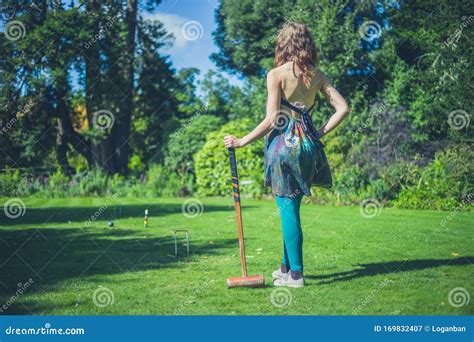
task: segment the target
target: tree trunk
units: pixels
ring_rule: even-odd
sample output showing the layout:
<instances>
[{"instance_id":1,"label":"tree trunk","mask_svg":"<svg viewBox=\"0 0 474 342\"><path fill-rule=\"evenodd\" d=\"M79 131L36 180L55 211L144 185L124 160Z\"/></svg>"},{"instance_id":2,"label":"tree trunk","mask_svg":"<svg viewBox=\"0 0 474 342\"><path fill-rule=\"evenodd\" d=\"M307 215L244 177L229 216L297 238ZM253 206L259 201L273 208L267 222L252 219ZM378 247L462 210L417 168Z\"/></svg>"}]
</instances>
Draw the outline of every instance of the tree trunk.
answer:
<instances>
[{"instance_id":1,"label":"tree trunk","mask_svg":"<svg viewBox=\"0 0 474 342\"><path fill-rule=\"evenodd\" d=\"M84 156L88 163L89 167L91 166L93 162L90 147L88 141L74 130L70 117L68 104L66 101L66 97L68 93L69 87L66 74L65 76L57 76L54 83L54 89L56 101L56 114L58 118L57 134L56 139L57 144L56 151L57 160L62 169L65 174L69 173L71 169L67 160L67 144L70 143L77 152Z\"/></svg>"},{"instance_id":2,"label":"tree trunk","mask_svg":"<svg viewBox=\"0 0 474 342\"><path fill-rule=\"evenodd\" d=\"M100 47L99 42L95 42L86 48L84 45L85 63L85 79L86 107L87 117L89 125L89 129L94 129L94 122L93 117L94 113L101 109L100 104L101 73L100 68ZM94 166L103 168L111 173L115 172L114 168L109 164L107 165L106 160L110 158L110 154L103 153L104 148L103 144L110 144L110 141L103 137L94 139L91 142L91 152ZM97 0L91 0L86 5L86 11L94 17L94 22L91 31L93 35L100 31L100 23L103 16L101 12L100 7Z\"/></svg>"},{"instance_id":3,"label":"tree trunk","mask_svg":"<svg viewBox=\"0 0 474 342\"><path fill-rule=\"evenodd\" d=\"M67 143L67 137L64 128L64 122L62 119L58 119L57 127L56 140L56 157L57 161L60 166L63 173L68 175L71 167L68 162L67 157L67 152L68 148Z\"/></svg>"},{"instance_id":4,"label":"tree trunk","mask_svg":"<svg viewBox=\"0 0 474 342\"><path fill-rule=\"evenodd\" d=\"M134 90L134 66L135 40L137 21L137 0L127 0L126 15L125 19L127 30L124 58L124 91L127 95L120 101L118 114L119 119L113 128L115 140L116 165L118 171L122 174L126 174L128 171L129 147L128 141L129 137L131 118L133 114L134 106L133 102Z\"/></svg>"}]
</instances>

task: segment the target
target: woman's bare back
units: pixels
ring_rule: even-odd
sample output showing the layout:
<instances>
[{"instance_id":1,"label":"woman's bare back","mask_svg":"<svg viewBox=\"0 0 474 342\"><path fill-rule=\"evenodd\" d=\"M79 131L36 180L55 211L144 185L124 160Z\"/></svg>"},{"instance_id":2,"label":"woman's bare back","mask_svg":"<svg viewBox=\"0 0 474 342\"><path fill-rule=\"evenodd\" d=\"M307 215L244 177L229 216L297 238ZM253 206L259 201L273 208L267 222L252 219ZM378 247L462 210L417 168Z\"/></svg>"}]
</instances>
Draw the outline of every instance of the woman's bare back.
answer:
<instances>
[{"instance_id":1,"label":"woman's bare back","mask_svg":"<svg viewBox=\"0 0 474 342\"><path fill-rule=\"evenodd\" d=\"M301 109L309 109L313 104L317 94L328 81L327 77L319 70L315 69L315 74L312 76L309 88L304 84L301 69L295 64L297 63L289 62L281 66L274 69L275 72L280 80L282 98L286 99L289 103L297 104L297 106L305 106ZM298 113L292 112L293 116L299 117Z\"/></svg>"}]
</instances>

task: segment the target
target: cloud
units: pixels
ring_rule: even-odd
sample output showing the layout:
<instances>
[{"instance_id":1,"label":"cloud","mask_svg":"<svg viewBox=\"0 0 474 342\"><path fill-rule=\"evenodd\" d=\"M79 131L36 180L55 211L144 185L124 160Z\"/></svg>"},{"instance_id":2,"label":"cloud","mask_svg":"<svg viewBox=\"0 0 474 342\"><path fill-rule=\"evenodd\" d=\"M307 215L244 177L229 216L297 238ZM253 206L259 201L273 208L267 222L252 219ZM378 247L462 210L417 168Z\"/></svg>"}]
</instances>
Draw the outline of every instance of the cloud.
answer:
<instances>
[{"instance_id":1,"label":"cloud","mask_svg":"<svg viewBox=\"0 0 474 342\"><path fill-rule=\"evenodd\" d=\"M190 21L190 19L174 14L165 13L159 12L153 13L147 13L144 15L144 19L149 20L158 20L162 22L167 32L172 33L175 38L174 44L171 50L176 50L181 49L191 42L191 41L184 36L182 32L182 28L185 23Z\"/></svg>"}]
</instances>

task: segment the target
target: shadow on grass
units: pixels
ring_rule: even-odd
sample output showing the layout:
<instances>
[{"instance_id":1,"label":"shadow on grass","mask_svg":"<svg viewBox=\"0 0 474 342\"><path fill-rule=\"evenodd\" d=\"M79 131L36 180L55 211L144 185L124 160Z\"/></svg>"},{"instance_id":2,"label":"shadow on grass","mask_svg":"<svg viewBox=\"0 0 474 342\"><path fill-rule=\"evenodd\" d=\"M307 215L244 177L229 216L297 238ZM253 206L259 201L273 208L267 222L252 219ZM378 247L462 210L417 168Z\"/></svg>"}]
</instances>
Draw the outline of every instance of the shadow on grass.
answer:
<instances>
[{"instance_id":1,"label":"shadow on grass","mask_svg":"<svg viewBox=\"0 0 474 342\"><path fill-rule=\"evenodd\" d=\"M190 255L184 257L186 248L181 240L179 246L182 257L174 257L174 236L156 236L143 230L118 229L106 228L102 230L95 228L69 228L65 229L48 228L44 229L0 230L0 307L14 295L20 287L31 279L33 283L25 292L29 294L45 291L54 293L55 286L65 280L86 277L128 273L149 270L184 267L186 262L197 256L209 256L225 253L226 248L235 247L237 243L235 239L214 239L212 245L207 241L190 240ZM26 307L15 300L3 314L26 314L39 313L41 304Z\"/></svg>"},{"instance_id":2,"label":"shadow on grass","mask_svg":"<svg viewBox=\"0 0 474 342\"><path fill-rule=\"evenodd\" d=\"M472 265L474 262L474 257L470 256L462 257L448 259L422 259L418 260L396 261L384 262L378 263L358 264L357 266L362 267L349 271L323 275L305 275L305 278L315 280L321 280L317 285L328 284L341 281L348 281L354 279L363 277L412 271L444 266Z\"/></svg>"},{"instance_id":3,"label":"shadow on grass","mask_svg":"<svg viewBox=\"0 0 474 342\"><path fill-rule=\"evenodd\" d=\"M0 213L0 226L13 226L25 224L34 224L55 223L80 222L84 223L99 211L100 214L96 220L108 220L126 218L143 218L145 209L149 209L149 217L157 217L174 214L183 214L182 204L177 203L133 204L120 205L120 203L112 203L110 199L104 198L102 205L71 207L40 207L26 208L25 215L14 219L10 219L6 217L2 209ZM191 215L197 211L202 209L204 216L206 212L230 211L234 210L233 206L225 205L212 205L204 204L201 209L191 204L187 207ZM248 209L252 206L244 206ZM121 201L117 198L116 202ZM183 199L183 204L186 200L187 199Z\"/></svg>"}]
</instances>

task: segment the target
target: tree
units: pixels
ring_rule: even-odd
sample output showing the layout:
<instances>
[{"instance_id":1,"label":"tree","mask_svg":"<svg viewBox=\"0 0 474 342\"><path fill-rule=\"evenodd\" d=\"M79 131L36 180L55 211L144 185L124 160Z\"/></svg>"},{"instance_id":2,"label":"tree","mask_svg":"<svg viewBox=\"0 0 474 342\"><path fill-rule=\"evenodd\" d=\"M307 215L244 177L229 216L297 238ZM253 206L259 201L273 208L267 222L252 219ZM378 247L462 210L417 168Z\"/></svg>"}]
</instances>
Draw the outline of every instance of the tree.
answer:
<instances>
[{"instance_id":1,"label":"tree","mask_svg":"<svg viewBox=\"0 0 474 342\"><path fill-rule=\"evenodd\" d=\"M12 166L37 165L42 162L51 165L50 155L54 151L56 162L65 173L71 170L69 156L72 149L86 160L90 167L102 167L110 173L127 173L129 154L134 151L130 146L135 142L150 142L146 135L157 137L151 144L158 146L165 136L166 123L177 114L174 93L179 84L168 60L157 52L169 37L160 22L146 23L138 13L138 0L129 0L120 6L114 1L100 1L92 0L72 7L56 2L39 1L33 4L3 1L2 8L6 8L4 20L5 27L19 23L20 37L11 39L6 35L1 36L2 57L0 61L0 71L2 87L1 100L5 105L1 110L1 119L4 124L16 119L16 114L22 111L20 105L30 98L35 100L13 131L0 137L2 144L15 154L2 152L2 163ZM140 131L131 125L132 118L140 119L146 116L151 125L150 130ZM76 107L78 103L85 106L88 125L77 126L73 123L80 121ZM30 149L37 150L38 161L28 152L29 159L23 158ZM153 9L160 1L146 1L146 8ZM56 141L51 139L50 127L56 127ZM38 131L38 138L27 129L29 125ZM29 140L22 139L28 131ZM151 157L144 152L143 158ZM143 145L137 149L146 150ZM150 153L156 152L151 146ZM44 136L49 138L46 144Z\"/></svg>"}]
</instances>

